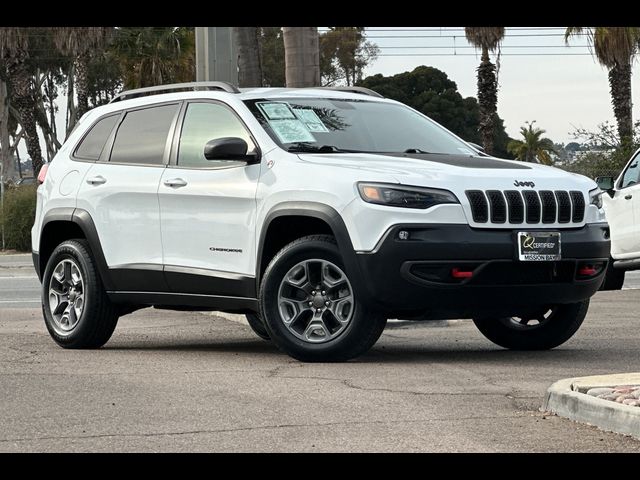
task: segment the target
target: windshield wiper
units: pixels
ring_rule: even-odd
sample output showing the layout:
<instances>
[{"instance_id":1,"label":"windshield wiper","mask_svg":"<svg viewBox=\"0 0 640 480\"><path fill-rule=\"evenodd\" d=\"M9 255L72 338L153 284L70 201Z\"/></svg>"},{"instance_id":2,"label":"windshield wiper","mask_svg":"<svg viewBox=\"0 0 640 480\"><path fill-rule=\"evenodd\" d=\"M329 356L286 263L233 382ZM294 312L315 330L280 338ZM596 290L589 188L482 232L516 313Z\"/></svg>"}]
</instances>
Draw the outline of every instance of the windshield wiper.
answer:
<instances>
[{"instance_id":1,"label":"windshield wiper","mask_svg":"<svg viewBox=\"0 0 640 480\"><path fill-rule=\"evenodd\" d=\"M291 145L287 148L287 152L314 153L369 153L360 150L356 150L342 149L335 146L327 145L323 145L319 146L303 142L299 142Z\"/></svg>"},{"instance_id":2,"label":"windshield wiper","mask_svg":"<svg viewBox=\"0 0 640 480\"><path fill-rule=\"evenodd\" d=\"M403 153L422 154L428 154L433 153L416 148L409 148L405 150L404 151Z\"/></svg>"}]
</instances>

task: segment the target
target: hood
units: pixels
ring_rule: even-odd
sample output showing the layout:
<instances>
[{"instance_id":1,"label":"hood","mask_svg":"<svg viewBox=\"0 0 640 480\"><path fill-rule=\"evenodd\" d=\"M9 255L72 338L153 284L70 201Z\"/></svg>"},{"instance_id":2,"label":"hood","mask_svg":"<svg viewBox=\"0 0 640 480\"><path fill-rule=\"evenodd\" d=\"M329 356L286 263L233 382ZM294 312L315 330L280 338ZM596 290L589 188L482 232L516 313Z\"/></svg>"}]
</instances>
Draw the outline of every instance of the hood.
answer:
<instances>
[{"instance_id":1,"label":"hood","mask_svg":"<svg viewBox=\"0 0 640 480\"><path fill-rule=\"evenodd\" d=\"M595 182L586 177L549 166L488 157L440 154L389 154L385 155L361 153L335 153L333 154L299 154L300 159L306 162L327 166L360 171L359 180L367 181L367 172L390 175L389 181L410 185L444 188L460 193L466 189L494 189L503 190L527 188L543 189L588 190L596 187Z\"/></svg>"}]
</instances>

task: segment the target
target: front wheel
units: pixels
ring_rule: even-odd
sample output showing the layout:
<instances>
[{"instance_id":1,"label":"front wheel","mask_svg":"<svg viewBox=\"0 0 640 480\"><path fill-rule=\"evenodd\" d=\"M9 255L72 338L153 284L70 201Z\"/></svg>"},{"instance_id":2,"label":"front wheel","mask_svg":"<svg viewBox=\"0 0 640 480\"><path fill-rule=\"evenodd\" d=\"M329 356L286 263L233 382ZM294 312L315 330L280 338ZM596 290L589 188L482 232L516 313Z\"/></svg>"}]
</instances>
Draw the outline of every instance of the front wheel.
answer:
<instances>
[{"instance_id":1,"label":"front wheel","mask_svg":"<svg viewBox=\"0 0 640 480\"><path fill-rule=\"evenodd\" d=\"M551 306L542 308L536 313L525 315L521 317L510 317L498 318L494 317L473 319L476 326L485 337L494 343L505 348L515 350L545 350L554 348L562 344L572 337L582 324L588 310L589 300L576 303Z\"/></svg>"},{"instance_id":2,"label":"front wheel","mask_svg":"<svg viewBox=\"0 0 640 480\"><path fill-rule=\"evenodd\" d=\"M265 272L260 289L260 302L261 316L272 340L279 348L294 358L304 361L345 361L358 356L370 349L380 336L386 324L386 319L379 313L368 309L357 297L350 279L347 274L334 238L326 235L315 235L301 238L284 247L271 261Z\"/></svg>"},{"instance_id":3,"label":"front wheel","mask_svg":"<svg viewBox=\"0 0 640 480\"><path fill-rule=\"evenodd\" d=\"M623 286L625 279L625 271L621 269L614 268L613 264L614 262L613 258L610 257L609 261L605 275L605 278L600 288L601 291L621 290Z\"/></svg>"},{"instance_id":4,"label":"front wheel","mask_svg":"<svg viewBox=\"0 0 640 480\"><path fill-rule=\"evenodd\" d=\"M250 327L257 336L264 340L270 340L269 334L262 320L258 314L254 313L249 313L245 315Z\"/></svg>"}]
</instances>

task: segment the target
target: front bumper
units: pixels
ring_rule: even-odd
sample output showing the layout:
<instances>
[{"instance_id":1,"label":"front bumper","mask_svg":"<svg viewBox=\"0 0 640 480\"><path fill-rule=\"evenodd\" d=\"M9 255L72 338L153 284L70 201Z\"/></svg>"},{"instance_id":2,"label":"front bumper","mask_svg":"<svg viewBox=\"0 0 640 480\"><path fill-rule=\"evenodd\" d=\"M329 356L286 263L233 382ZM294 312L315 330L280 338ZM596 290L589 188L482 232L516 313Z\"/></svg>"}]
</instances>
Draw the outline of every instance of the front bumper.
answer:
<instances>
[{"instance_id":1,"label":"front bumper","mask_svg":"<svg viewBox=\"0 0 640 480\"><path fill-rule=\"evenodd\" d=\"M524 226L518 230L492 229L479 229L457 224L419 225L396 225L388 230L373 252L356 254L356 261L362 285L359 290L369 305L386 312L389 318L411 318L428 319L469 318L485 315L516 315L548 305L578 302L589 298L597 291L603 281L610 250L609 227L605 222L574 229L535 229ZM517 231L542 231L546 230L561 231L562 260L555 262L522 262L517 259L516 237ZM471 278L453 278L452 273L453 268L473 272ZM399 231L408 232L408 239L400 239ZM583 274L585 268L594 268L590 275Z\"/></svg>"}]
</instances>

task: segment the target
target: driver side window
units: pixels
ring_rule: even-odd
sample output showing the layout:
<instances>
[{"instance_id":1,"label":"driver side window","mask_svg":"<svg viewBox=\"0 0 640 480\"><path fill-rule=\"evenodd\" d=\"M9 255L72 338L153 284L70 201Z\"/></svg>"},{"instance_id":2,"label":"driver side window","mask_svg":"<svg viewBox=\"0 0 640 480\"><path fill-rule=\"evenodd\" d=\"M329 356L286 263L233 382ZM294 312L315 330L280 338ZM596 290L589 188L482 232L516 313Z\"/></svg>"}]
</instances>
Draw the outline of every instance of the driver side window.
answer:
<instances>
[{"instance_id":1,"label":"driver side window","mask_svg":"<svg viewBox=\"0 0 640 480\"><path fill-rule=\"evenodd\" d=\"M620 188L624 188L640 183L640 152L632 161L627 168L623 176L620 186Z\"/></svg>"},{"instance_id":2,"label":"driver side window","mask_svg":"<svg viewBox=\"0 0 640 480\"><path fill-rule=\"evenodd\" d=\"M239 137L247 142L249 152L255 150L255 146L247 130L235 114L228 108L222 105L214 103L190 103L187 108L184 119L180 138L177 162L178 166L189 168L207 168L236 165L239 163L234 160L207 160L204 156L204 148L207 142L216 139L226 137Z\"/></svg>"}]
</instances>

